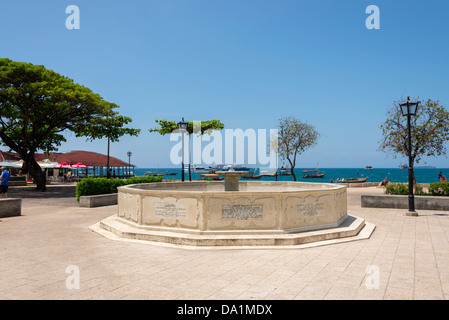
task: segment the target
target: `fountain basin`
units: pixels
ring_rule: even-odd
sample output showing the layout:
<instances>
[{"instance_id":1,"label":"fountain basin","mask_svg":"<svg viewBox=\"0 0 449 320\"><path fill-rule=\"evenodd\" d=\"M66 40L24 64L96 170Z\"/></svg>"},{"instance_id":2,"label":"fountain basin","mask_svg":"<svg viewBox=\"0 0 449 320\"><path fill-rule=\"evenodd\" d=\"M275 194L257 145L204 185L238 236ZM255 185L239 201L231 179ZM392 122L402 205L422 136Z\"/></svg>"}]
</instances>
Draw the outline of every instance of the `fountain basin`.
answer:
<instances>
[{"instance_id":1,"label":"fountain basin","mask_svg":"<svg viewBox=\"0 0 449 320\"><path fill-rule=\"evenodd\" d=\"M118 188L118 205L117 218L122 222L135 226L140 226L149 230L212 235L247 234L253 235L276 234L285 234L324 229L335 228L341 225L347 217L347 200L346 187L332 184L326 184L295 182L268 182L239 181L239 191L225 191L223 182L211 182L195 181L193 182L169 182L129 185Z\"/></svg>"}]
</instances>

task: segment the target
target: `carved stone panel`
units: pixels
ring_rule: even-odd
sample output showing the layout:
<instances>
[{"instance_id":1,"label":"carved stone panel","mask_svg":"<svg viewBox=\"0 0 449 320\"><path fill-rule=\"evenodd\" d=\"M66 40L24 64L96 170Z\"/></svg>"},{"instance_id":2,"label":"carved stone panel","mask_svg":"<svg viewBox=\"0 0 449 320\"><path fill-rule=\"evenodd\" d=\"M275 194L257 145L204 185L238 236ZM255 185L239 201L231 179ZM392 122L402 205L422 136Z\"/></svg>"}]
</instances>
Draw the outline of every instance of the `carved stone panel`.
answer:
<instances>
[{"instance_id":1,"label":"carved stone panel","mask_svg":"<svg viewBox=\"0 0 449 320\"><path fill-rule=\"evenodd\" d=\"M159 202L154 204L154 215L157 217L170 218L174 218L185 217L187 213L187 208L185 204L181 203L169 203Z\"/></svg>"},{"instance_id":2,"label":"carved stone panel","mask_svg":"<svg viewBox=\"0 0 449 320\"><path fill-rule=\"evenodd\" d=\"M259 220L263 218L263 205L237 205L223 204L222 209L222 220Z\"/></svg>"},{"instance_id":3,"label":"carved stone panel","mask_svg":"<svg viewBox=\"0 0 449 320\"><path fill-rule=\"evenodd\" d=\"M297 205L297 217L299 218L303 217L306 218L325 216L326 212L325 213L326 205L326 197L306 196L308 197L303 198L300 204Z\"/></svg>"}]
</instances>

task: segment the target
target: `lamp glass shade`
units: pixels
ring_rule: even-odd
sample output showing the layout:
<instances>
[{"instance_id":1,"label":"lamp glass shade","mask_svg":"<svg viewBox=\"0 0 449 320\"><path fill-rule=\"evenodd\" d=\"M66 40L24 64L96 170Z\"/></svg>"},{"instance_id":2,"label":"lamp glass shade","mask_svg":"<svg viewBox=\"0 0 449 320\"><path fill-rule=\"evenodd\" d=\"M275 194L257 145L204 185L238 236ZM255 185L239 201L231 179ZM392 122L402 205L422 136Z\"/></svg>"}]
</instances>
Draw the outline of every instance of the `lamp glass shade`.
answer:
<instances>
[{"instance_id":1,"label":"lamp glass shade","mask_svg":"<svg viewBox=\"0 0 449 320\"><path fill-rule=\"evenodd\" d=\"M409 105L409 111L410 115L414 116L415 114L416 116L417 106L418 108L418 103L412 102L410 102Z\"/></svg>"},{"instance_id":2,"label":"lamp glass shade","mask_svg":"<svg viewBox=\"0 0 449 320\"><path fill-rule=\"evenodd\" d=\"M417 107L419 103L407 101L406 103L402 104L400 104L401 111L403 116L405 116L409 115L414 116L416 113Z\"/></svg>"},{"instance_id":3,"label":"lamp glass shade","mask_svg":"<svg viewBox=\"0 0 449 320\"><path fill-rule=\"evenodd\" d=\"M188 122L184 121L184 119L178 123L178 129L182 130L186 130L188 126Z\"/></svg>"}]
</instances>

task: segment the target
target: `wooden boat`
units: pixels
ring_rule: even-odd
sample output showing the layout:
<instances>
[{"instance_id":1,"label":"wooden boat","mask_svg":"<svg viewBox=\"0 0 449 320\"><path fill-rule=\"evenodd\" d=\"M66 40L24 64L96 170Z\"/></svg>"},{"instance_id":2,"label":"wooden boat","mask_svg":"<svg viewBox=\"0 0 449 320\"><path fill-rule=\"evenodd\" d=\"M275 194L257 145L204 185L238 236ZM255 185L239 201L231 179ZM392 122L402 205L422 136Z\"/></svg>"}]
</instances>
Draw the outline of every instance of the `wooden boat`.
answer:
<instances>
[{"instance_id":1,"label":"wooden boat","mask_svg":"<svg viewBox=\"0 0 449 320\"><path fill-rule=\"evenodd\" d=\"M257 175L253 174L255 173L253 172L251 173L250 173L246 175L239 177L242 179L261 179L262 175L261 174Z\"/></svg>"},{"instance_id":2,"label":"wooden boat","mask_svg":"<svg viewBox=\"0 0 449 320\"><path fill-rule=\"evenodd\" d=\"M363 177L365 178L340 178L334 181L335 180L331 180L330 183L362 183L367 181L368 177Z\"/></svg>"},{"instance_id":3,"label":"wooden boat","mask_svg":"<svg viewBox=\"0 0 449 320\"><path fill-rule=\"evenodd\" d=\"M200 176L200 180L211 180L209 179L216 180L223 180L224 178L217 174L212 174L212 173L210 174L201 174Z\"/></svg>"},{"instance_id":4,"label":"wooden boat","mask_svg":"<svg viewBox=\"0 0 449 320\"><path fill-rule=\"evenodd\" d=\"M323 178L325 176L325 172L323 171L319 171L318 169L316 170L304 170L302 171L303 175L303 178Z\"/></svg>"}]
</instances>

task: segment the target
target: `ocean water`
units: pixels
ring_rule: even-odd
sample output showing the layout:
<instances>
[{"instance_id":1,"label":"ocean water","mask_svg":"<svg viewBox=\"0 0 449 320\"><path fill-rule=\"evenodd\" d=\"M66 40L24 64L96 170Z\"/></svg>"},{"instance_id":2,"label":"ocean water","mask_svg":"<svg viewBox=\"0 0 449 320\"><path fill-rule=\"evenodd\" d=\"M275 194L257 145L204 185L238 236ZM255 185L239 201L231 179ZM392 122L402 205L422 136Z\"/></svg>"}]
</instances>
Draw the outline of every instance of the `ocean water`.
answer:
<instances>
[{"instance_id":1,"label":"ocean water","mask_svg":"<svg viewBox=\"0 0 449 320\"><path fill-rule=\"evenodd\" d=\"M390 168L375 168L371 170L366 170L363 168L321 168L318 170L326 172L323 178L304 179L302 176L302 170L312 170L315 168L295 168L295 173L298 181L317 182L325 183L340 178L357 178L368 177L367 182L379 182L388 177L390 182L408 182L408 169ZM449 168L414 168L415 177L418 183L427 183L438 182L438 175L440 171L449 178ZM135 168L135 172L136 176L143 176L146 172L169 173L176 173L176 175L163 176L165 180L181 180L181 169L173 168ZM293 181L293 177L291 176L278 176L278 181ZM192 173L192 180L199 180L202 173ZM275 177L262 177L259 181L275 181ZM189 180L188 171L185 174L185 179Z\"/></svg>"}]
</instances>

